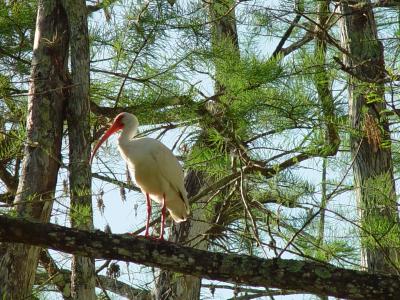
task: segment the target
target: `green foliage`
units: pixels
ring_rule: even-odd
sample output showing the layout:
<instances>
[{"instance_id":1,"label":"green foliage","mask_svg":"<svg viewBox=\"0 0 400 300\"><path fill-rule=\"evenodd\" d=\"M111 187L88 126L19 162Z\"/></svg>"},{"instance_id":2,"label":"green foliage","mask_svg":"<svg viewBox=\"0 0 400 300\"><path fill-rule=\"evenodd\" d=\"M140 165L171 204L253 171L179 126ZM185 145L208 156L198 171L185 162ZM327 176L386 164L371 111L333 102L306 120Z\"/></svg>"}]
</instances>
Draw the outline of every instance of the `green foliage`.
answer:
<instances>
[{"instance_id":1,"label":"green foliage","mask_svg":"<svg viewBox=\"0 0 400 300\"><path fill-rule=\"evenodd\" d=\"M187 163L186 167L194 169L201 171L206 171L209 177L217 179L229 174L230 159L227 153L222 153L215 148L211 148L193 147L187 159ZM215 142L220 144L220 146L223 145L220 141L214 139Z\"/></svg>"},{"instance_id":2,"label":"green foliage","mask_svg":"<svg viewBox=\"0 0 400 300\"><path fill-rule=\"evenodd\" d=\"M16 130L12 130L7 132L0 132L0 160L8 160L16 158L21 158L22 153L21 152L25 138L26 133L25 132L25 127L21 127Z\"/></svg>"},{"instance_id":3,"label":"green foliage","mask_svg":"<svg viewBox=\"0 0 400 300\"><path fill-rule=\"evenodd\" d=\"M84 228L88 225L86 224L91 224L92 216L92 210L91 206L86 205L82 204L75 204L71 207L70 214L71 222L73 222L76 227L81 228L79 227L84 227Z\"/></svg>"},{"instance_id":4,"label":"green foliage","mask_svg":"<svg viewBox=\"0 0 400 300\"><path fill-rule=\"evenodd\" d=\"M382 215L369 215L363 220L360 234L363 246L372 249L382 249L382 247L388 247L394 249L400 249L400 240L399 236L400 232L399 224L393 222L392 218L388 218Z\"/></svg>"},{"instance_id":5,"label":"green foliage","mask_svg":"<svg viewBox=\"0 0 400 300\"><path fill-rule=\"evenodd\" d=\"M357 250L354 246L347 242L342 240L334 240L330 241L327 241L318 247L316 248L312 245L307 245L304 249L305 253L309 256L313 257L318 260L330 263L334 263L342 260L353 261L357 261Z\"/></svg>"},{"instance_id":6,"label":"green foliage","mask_svg":"<svg viewBox=\"0 0 400 300\"><path fill-rule=\"evenodd\" d=\"M369 201L365 201L362 205L362 210L368 215L371 209L374 210L373 207L380 207L384 208L389 207L394 204L392 201L395 196L393 193L393 182L391 176L391 174L387 173L382 174L371 177L365 181L361 187L363 189L367 192Z\"/></svg>"},{"instance_id":7,"label":"green foliage","mask_svg":"<svg viewBox=\"0 0 400 300\"><path fill-rule=\"evenodd\" d=\"M245 56L238 59L238 54L231 44L227 42L219 45L220 48L216 49L217 55L216 64L216 68L218 71L218 80L221 85L225 87L228 91L234 95L239 92L262 86L275 81L282 73L282 67L277 59L273 59L261 60L254 55Z\"/></svg>"},{"instance_id":8,"label":"green foliage","mask_svg":"<svg viewBox=\"0 0 400 300\"><path fill-rule=\"evenodd\" d=\"M273 178L275 180L271 180L263 184L263 180L252 186L250 194L252 199L261 203L274 203L288 207L296 207L301 200L304 200L311 196L315 193L315 187L311 183L296 175L288 172L281 172Z\"/></svg>"},{"instance_id":9,"label":"green foliage","mask_svg":"<svg viewBox=\"0 0 400 300\"><path fill-rule=\"evenodd\" d=\"M3 66L8 66L9 68L6 73L15 76L19 73L28 74L29 70L29 59L32 48L33 40L33 32L35 24L37 1L33 0L11 1L2 0L0 3L0 43L1 47L0 56L0 61ZM14 57L18 57L18 59L12 60L9 59L9 55Z\"/></svg>"}]
</instances>

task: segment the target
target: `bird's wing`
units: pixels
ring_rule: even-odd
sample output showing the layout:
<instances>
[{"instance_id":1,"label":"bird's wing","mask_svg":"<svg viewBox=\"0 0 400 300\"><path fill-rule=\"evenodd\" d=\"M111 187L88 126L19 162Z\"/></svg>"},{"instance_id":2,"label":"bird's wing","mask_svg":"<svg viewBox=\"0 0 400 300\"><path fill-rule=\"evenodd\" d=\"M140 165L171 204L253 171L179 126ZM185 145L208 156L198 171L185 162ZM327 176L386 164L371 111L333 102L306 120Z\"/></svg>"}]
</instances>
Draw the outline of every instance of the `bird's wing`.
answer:
<instances>
[{"instance_id":1,"label":"bird's wing","mask_svg":"<svg viewBox=\"0 0 400 300\"><path fill-rule=\"evenodd\" d=\"M151 147L155 150L151 153L158 165L160 173L163 177L166 180L182 199L188 211L189 210L189 206L186 189L184 187L184 176L182 167L179 162L177 158L173 155L172 151L163 144L155 140L159 144L155 147Z\"/></svg>"}]
</instances>

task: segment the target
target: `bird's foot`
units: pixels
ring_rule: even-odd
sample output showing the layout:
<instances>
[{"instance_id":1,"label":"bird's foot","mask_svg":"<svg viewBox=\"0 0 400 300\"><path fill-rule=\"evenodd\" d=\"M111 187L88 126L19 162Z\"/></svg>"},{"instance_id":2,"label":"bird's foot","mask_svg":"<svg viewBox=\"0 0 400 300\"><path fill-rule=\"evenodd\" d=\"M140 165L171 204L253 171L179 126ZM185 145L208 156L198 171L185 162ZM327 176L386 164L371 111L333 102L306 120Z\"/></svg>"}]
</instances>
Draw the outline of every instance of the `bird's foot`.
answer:
<instances>
[{"instance_id":1,"label":"bird's foot","mask_svg":"<svg viewBox=\"0 0 400 300\"><path fill-rule=\"evenodd\" d=\"M161 237L157 237L149 235L146 236L146 235L143 236L147 239L148 239L156 241L164 241L164 237L160 236Z\"/></svg>"}]
</instances>

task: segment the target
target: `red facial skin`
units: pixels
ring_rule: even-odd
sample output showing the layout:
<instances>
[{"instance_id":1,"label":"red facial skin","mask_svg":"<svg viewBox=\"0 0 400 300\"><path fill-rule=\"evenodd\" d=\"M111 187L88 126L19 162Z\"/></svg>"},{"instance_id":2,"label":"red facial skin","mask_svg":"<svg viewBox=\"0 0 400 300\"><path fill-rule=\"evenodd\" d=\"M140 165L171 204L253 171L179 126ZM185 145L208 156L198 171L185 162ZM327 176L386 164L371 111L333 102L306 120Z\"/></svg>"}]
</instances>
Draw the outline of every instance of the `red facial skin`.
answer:
<instances>
[{"instance_id":1,"label":"red facial skin","mask_svg":"<svg viewBox=\"0 0 400 300\"><path fill-rule=\"evenodd\" d=\"M124 125L122 122L123 116L123 114L119 114L114 120L114 121L111 127L108 129L100 140L95 147L92 153L90 160L90 164L92 164L92 163L94 156L99 148L111 135L119 130L123 129Z\"/></svg>"}]
</instances>

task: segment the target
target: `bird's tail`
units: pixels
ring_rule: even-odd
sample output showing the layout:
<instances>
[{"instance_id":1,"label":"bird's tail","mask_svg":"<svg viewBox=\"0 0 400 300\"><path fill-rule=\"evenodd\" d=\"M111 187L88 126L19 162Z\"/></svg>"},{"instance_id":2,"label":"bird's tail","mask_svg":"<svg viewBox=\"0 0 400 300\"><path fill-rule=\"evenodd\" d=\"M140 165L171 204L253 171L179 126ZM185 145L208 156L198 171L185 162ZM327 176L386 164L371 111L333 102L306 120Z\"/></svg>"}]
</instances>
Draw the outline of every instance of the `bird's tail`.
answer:
<instances>
[{"instance_id":1,"label":"bird's tail","mask_svg":"<svg viewBox=\"0 0 400 300\"><path fill-rule=\"evenodd\" d=\"M180 208L171 210L170 211L171 216L175 222L179 223L187 220L187 219L190 214L190 209L188 199L185 192L179 191L179 197L181 201L183 201L184 206L180 206Z\"/></svg>"},{"instance_id":2,"label":"bird's tail","mask_svg":"<svg viewBox=\"0 0 400 300\"><path fill-rule=\"evenodd\" d=\"M184 201L186 213L188 215L190 215L191 211L190 213L190 207L186 191L182 193L182 191L179 191L180 196L183 201Z\"/></svg>"},{"instance_id":3,"label":"bird's tail","mask_svg":"<svg viewBox=\"0 0 400 300\"><path fill-rule=\"evenodd\" d=\"M187 220L188 215L183 216L179 216L175 214L171 211L170 210L170 214L174 221L177 223L183 222Z\"/></svg>"}]
</instances>

